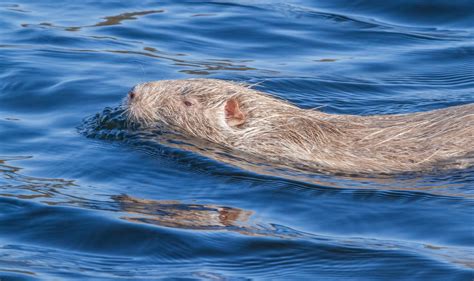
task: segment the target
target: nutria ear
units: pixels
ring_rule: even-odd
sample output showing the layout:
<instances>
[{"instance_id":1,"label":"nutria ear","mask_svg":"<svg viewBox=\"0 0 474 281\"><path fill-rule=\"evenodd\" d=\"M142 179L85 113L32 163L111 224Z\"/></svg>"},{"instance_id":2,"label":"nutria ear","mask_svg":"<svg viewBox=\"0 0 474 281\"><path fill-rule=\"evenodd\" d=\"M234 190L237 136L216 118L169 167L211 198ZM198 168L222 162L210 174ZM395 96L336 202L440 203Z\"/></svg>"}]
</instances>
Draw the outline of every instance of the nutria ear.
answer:
<instances>
[{"instance_id":1,"label":"nutria ear","mask_svg":"<svg viewBox=\"0 0 474 281\"><path fill-rule=\"evenodd\" d=\"M245 123L245 116L240 109L239 103L235 98L231 98L226 102L225 109L225 113L226 121L229 126L237 126L241 125Z\"/></svg>"}]
</instances>

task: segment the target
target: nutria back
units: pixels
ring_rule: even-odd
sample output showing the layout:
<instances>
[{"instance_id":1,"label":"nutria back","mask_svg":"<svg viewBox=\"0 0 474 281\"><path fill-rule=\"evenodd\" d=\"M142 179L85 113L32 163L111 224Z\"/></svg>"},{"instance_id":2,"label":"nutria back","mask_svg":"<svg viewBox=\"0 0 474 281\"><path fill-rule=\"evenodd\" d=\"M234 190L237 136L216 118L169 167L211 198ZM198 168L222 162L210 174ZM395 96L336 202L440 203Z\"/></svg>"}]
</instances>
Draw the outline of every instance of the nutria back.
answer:
<instances>
[{"instance_id":1,"label":"nutria back","mask_svg":"<svg viewBox=\"0 0 474 281\"><path fill-rule=\"evenodd\" d=\"M156 127L187 136L205 140L233 149L261 157L271 162L313 170L349 173L396 173L416 171L430 171L440 169L465 168L474 164L474 104L462 105L434 111L409 114L364 116L329 114L319 111L300 108L286 101L274 97L243 84L212 79L190 79L186 80L168 80L139 84L131 90L125 102L128 120L143 127Z\"/></svg>"}]
</instances>

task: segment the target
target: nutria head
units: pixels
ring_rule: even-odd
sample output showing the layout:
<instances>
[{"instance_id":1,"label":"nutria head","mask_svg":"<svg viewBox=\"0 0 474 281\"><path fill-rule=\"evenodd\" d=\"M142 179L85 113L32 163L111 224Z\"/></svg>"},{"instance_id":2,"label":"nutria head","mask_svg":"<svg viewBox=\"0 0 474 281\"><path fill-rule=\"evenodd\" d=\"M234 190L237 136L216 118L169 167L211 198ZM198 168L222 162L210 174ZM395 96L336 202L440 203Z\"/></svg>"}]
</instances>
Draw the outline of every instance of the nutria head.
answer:
<instances>
[{"instance_id":1,"label":"nutria head","mask_svg":"<svg viewBox=\"0 0 474 281\"><path fill-rule=\"evenodd\" d=\"M163 127L172 131L210 140L216 142L222 142L238 131L242 131L251 126L254 121L268 116L277 107L294 107L286 103L266 95L242 84L211 79L190 79L186 80L166 80L139 84L132 88L127 97L125 103L128 117L132 122L136 122L145 127Z\"/></svg>"}]
</instances>

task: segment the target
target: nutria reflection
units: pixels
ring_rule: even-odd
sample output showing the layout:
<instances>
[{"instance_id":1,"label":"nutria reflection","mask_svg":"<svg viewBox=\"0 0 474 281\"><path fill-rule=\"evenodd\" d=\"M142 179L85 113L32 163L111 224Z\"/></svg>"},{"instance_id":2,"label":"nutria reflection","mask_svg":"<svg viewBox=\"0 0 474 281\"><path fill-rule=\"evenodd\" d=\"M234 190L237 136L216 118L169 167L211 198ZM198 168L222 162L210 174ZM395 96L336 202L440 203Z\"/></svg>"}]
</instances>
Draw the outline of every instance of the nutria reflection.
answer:
<instances>
[{"instance_id":1,"label":"nutria reflection","mask_svg":"<svg viewBox=\"0 0 474 281\"><path fill-rule=\"evenodd\" d=\"M210 230L223 229L238 231L250 231L249 221L252 211L243 210L238 208L229 207L205 204L185 204L178 201L166 201L148 200L135 198L125 195L121 195L112 197L118 203L121 210L132 214L145 215L143 216L130 216L125 218L126 220L176 228Z\"/></svg>"},{"instance_id":2,"label":"nutria reflection","mask_svg":"<svg viewBox=\"0 0 474 281\"><path fill-rule=\"evenodd\" d=\"M303 167L318 171L349 173L380 173L389 174L405 172L470 167L474 162L474 104L451 107L434 111L409 114L364 116L329 114L315 110L303 109L279 99L241 84L213 79L191 79L150 82L135 86L129 94L125 104L129 120L144 127L158 127L184 135L212 142L228 148L264 158L271 162L296 167Z\"/></svg>"}]
</instances>

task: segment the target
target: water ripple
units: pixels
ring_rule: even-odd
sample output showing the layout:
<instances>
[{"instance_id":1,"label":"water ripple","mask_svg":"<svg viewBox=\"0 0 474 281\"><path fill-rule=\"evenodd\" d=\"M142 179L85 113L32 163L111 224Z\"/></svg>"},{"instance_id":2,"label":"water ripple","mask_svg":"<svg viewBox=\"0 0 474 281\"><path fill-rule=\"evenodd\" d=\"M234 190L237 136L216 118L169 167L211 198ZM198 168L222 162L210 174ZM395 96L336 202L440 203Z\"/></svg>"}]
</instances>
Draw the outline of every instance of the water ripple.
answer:
<instances>
[{"instance_id":1,"label":"water ripple","mask_svg":"<svg viewBox=\"0 0 474 281\"><path fill-rule=\"evenodd\" d=\"M250 0L226 1L65 1L61 2L21 0L0 4L0 280L115 280L119 279L174 280L470 280L474 275L474 244L472 230L474 171L470 169L434 174L388 177L315 174L279 166L211 144L162 131L142 129L127 122L119 105L132 85L145 81L199 77L217 78L253 84L258 89L291 101L301 107L342 114L381 114L418 112L474 102L473 2L468 0L330 1L291 0L287 1Z\"/></svg>"}]
</instances>

